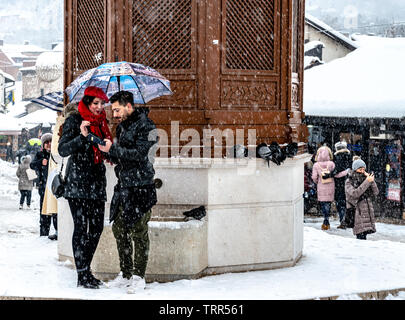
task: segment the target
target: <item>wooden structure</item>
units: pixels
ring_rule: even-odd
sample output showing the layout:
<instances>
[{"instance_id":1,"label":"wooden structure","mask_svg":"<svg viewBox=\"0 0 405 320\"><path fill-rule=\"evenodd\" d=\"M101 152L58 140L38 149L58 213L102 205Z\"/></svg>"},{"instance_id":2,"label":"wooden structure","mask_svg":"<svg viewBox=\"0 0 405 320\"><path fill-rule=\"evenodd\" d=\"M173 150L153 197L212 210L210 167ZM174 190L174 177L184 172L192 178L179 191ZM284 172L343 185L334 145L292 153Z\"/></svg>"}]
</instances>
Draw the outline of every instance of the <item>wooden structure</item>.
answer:
<instances>
[{"instance_id":1,"label":"wooden structure","mask_svg":"<svg viewBox=\"0 0 405 320\"><path fill-rule=\"evenodd\" d=\"M156 69L170 80L174 96L160 98L150 102L151 116L159 128L164 129L170 138L170 123L178 120L180 132L189 128L196 129L203 138L203 129L243 129L247 140L247 130L256 129L257 143L275 141L281 144L292 142L307 142L307 127L302 123L303 93L304 20L305 0L254 0L250 1L236 0L175 0L171 1L153 0L140 1L130 0L65 0L65 87L84 71L106 62L125 61L141 63Z\"/></svg>"}]
</instances>

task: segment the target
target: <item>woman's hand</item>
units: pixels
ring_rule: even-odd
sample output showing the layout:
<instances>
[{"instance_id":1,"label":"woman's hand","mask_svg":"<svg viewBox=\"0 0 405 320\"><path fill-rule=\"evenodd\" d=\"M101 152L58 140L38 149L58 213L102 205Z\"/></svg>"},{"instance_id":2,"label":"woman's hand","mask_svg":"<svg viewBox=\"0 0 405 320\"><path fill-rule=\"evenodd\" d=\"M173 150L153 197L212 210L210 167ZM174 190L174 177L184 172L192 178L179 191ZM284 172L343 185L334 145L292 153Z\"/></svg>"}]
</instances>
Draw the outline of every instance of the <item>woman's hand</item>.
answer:
<instances>
[{"instance_id":1,"label":"woman's hand","mask_svg":"<svg viewBox=\"0 0 405 320\"><path fill-rule=\"evenodd\" d=\"M87 137L89 133L87 127L90 126L90 122L88 121L82 121L81 126L80 124L80 128L81 134L85 137Z\"/></svg>"},{"instance_id":2,"label":"woman's hand","mask_svg":"<svg viewBox=\"0 0 405 320\"><path fill-rule=\"evenodd\" d=\"M366 174L367 176L366 180L367 178L367 182L368 180L370 183L374 182L375 178L374 180L374 173L370 174Z\"/></svg>"}]
</instances>

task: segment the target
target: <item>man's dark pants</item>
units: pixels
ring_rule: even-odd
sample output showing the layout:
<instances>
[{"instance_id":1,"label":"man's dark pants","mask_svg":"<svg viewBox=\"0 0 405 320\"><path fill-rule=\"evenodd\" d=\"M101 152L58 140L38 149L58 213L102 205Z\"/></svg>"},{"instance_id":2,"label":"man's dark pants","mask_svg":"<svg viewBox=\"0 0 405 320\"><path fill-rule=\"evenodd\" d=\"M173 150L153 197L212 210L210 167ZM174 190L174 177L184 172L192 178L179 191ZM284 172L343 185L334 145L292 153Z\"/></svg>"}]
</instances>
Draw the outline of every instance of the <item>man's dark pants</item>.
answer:
<instances>
[{"instance_id":1,"label":"man's dark pants","mask_svg":"<svg viewBox=\"0 0 405 320\"><path fill-rule=\"evenodd\" d=\"M136 275L144 279L148 260L149 250L148 222L151 216L151 210L144 214L141 219L134 224L132 228L126 226L122 217L122 207L114 221L112 228L113 233L116 240L120 263L120 268L125 278L129 279L132 275ZM134 257L132 258L134 250L135 249Z\"/></svg>"}]
</instances>

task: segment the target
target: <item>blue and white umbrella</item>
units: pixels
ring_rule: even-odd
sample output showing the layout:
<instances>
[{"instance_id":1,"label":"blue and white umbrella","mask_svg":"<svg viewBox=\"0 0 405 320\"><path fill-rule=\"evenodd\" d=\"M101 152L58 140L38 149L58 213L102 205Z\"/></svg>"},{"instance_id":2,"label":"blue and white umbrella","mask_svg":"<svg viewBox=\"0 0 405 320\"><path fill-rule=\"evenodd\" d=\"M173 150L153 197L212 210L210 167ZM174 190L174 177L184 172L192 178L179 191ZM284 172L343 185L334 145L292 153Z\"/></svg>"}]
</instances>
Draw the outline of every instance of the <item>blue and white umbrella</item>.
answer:
<instances>
[{"instance_id":1,"label":"blue and white umbrella","mask_svg":"<svg viewBox=\"0 0 405 320\"><path fill-rule=\"evenodd\" d=\"M52 92L37 98L31 100L31 102L35 103L55 111L63 111L63 107L64 107L63 101L64 97L63 96L63 92L59 91L60 92Z\"/></svg>"},{"instance_id":2,"label":"blue and white umbrella","mask_svg":"<svg viewBox=\"0 0 405 320\"><path fill-rule=\"evenodd\" d=\"M147 66L136 63L131 63L123 61L123 62L106 63L84 72L67 87L65 91L69 98L70 102L78 102L83 98L84 92L87 87L94 86L101 88L109 98L115 93L119 91L130 91L134 96L134 104L145 104L154 99L166 95L171 95L170 81L155 70Z\"/></svg>"}]
</instances>

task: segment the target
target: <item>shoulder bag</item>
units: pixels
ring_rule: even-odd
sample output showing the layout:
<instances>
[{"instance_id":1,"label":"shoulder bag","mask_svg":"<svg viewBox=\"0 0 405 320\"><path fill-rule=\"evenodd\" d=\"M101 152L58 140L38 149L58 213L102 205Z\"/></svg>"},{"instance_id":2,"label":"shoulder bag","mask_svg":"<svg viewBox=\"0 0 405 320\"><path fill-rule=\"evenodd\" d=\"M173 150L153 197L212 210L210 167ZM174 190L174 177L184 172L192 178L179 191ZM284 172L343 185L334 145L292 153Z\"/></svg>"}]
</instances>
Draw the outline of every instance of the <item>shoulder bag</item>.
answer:
<instances>
[{"instance_id":1,"label":"shoulder bag","mask_svg":"<svg viewBox=\"0 0 405 320\"><path fill-rule=\"evenodd\" d=\"M323 175L329 174L331 172L326 168L327 169L323 169L321 165L319 165L321 169L321 183L324 184L332 183L333 182L333 178L329 177L331 178L323 178Z\"/></svg>"},{"instance_id":2,"label":"shoulder bag","mask_svg":"<svg viewBox=\"0 0 405 320\"><path fill-rule=\"evenodd\" d=\"M64 167L63 157L62 159L62 165L60 171L54 176L52 181L51 184L51 190L53 194L56 198L59 198L63 196L65 187L65 181L63 177L62 178L63 165ZM57 164L52 155L52 160Z\"/></svg>"}]
</instances>

